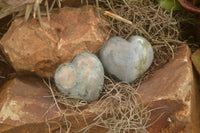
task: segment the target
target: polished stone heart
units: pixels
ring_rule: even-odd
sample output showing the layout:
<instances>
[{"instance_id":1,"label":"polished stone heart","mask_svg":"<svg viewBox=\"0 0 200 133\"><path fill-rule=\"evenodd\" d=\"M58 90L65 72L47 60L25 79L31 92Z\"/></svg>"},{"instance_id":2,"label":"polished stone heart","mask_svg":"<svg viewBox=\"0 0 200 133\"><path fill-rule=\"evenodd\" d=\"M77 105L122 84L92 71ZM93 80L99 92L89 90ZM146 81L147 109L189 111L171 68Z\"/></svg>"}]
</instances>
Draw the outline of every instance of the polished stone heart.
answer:
<instances>
[{"instance_id":1,"label":"polished stone heart","mask_svg":"<svg viewBox=\"0 0 200 133\"><path fill-rule=\"evenodd\" d=\"M108 40L104 45L100 51L100 59L106 71L110 74L115 76L121 80L127 82L131 82L133 81L140 76L149 68L152 63L153 59L153 50L151 44L144 38L140 36L131 36L128 40L128 41L120 37L114 37Z\"/></svg>"},{"instance_id":2,"label":"polished stone heart","mask_svg":"<svg viewBox=\"0 0 200 133\"><path fill-rule=\"evenodd\" d=\"M104 70L102 65L100 61L95 55L88 53L82 53L80 54L79 54L73 59L72 63L65 63L60 65L57 69L54 77L56 85L59 90L70 98L72 98L84 100L90 102L98 99L99 96L102 90L104 81Z\"/></svg>"}]
</instances>

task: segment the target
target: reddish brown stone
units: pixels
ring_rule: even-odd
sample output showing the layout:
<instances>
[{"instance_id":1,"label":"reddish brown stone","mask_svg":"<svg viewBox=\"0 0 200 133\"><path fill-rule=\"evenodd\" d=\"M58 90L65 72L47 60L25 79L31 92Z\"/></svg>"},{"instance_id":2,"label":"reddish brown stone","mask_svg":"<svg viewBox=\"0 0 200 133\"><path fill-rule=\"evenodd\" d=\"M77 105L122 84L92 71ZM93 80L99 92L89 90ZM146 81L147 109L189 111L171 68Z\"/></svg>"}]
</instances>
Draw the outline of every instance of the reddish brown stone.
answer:
<instances>
[{"instance_id":1,"label":"reddish brown stone","mask_svg":"<svg viewBox=\"0 0 200 133\"><path fill-rule=\"evenodd\" d=\"M49 91L47 87L45 87L41 80L38 79L33 77L27 77L23 78L17 78L12 80L8 82L1 88L0 97L0 132L6 131L7 130L11 130L12 132L13 127L18 127L18 129L21 125L25 130L29 129L29 131L31 127L37 126L43 128L44 131L47 130L45 122L45 118L52 120L58 117L59 116L59 112L58 111L55 107L50 109L46 116L46 118L44 114L48 109L52 103L51 98L49 97L43 97L46 96L50 96ZM51 128L55 128L55 124L51 126L53 127ZM29 126L24 127L25 124Z\"/></svg>"},{"instance_id":2,"label":"reddish brown stone","mask_svg":"<svg viewBox=\"0 0 200 133\"><path fill-rule=\"evenodd\" d=\"M177 53L175 53L175 58L168 63L162 68L156 71L151 79L143 83L139 89L139 93L141 94L144 103L150 103L150 109L162 107L152 112L152 118L150 122L157 121L153 125L148 128L148 131L154 133L154 132L171 133L176 133L180 132L183 133L187 133L192 130L191 125L192 124L191 117L191 108L192 100L191 95L192 97L193 83L193 74L192 67L190 59L190 50L187 45L180 45L178 49ZM160 118L157 120L155 119Z\"/></svg>"},{"instance_id":3,"label":"reddish brown stone","mask_svg":"<svg viewBox=\"0 0 200 133\"><path fill-rule=\"evenodd\" d=\"M20 77L9 81L1 88L0 93L0 132L3 133L14 133L12 132L19 133L25 132L36 133L49 133L49 127L51 131L57 129L60 127L58 123L62 124L61 117L62 119L62 114L58 110L54 103L53 99L52 99L50 91L41 80L36 77ZM86 105L88 106L83 107L83 114L75 111L70 111L70 110L66 112L66 119L71 123L71 127L70 131L72 132L77 131L83 128L86 124L83 117L85 114L86 120L89 124L93 122L93 120L96 116L91 109L88 109L90 105ZM63 113L64 111L63 106L59 105ZM91 131L93 132L98 128L96 127ZM106 130L101 130L104 131Z\"/></svg>"},{"instance_id":4,"label":"reddish brown stone","mask_svg":"<svg viewBox=\"0 0 200 133\"><path fill-rule=\"evenodd\" d=\"M42 29L39 24L36 20L32 20L28 23L24 24L23 22L23 18L15 19L8 31L3 37L1 41L1 45L5 54L12 65L17 72L23 72L34 73L42 77L46 77L53 76L54 72L58 65L64 62L70 62L76 54L83 52L96 53L101 47L105 40L106 34L102 27L100 25L100 21L96 11L95 7L85 6L81 8L65 8L61 9L59 13L51 15L51 21L48 21L46 17L42 19L44 26L45 24L46 29Z\"/></svg>"}]
</instances>

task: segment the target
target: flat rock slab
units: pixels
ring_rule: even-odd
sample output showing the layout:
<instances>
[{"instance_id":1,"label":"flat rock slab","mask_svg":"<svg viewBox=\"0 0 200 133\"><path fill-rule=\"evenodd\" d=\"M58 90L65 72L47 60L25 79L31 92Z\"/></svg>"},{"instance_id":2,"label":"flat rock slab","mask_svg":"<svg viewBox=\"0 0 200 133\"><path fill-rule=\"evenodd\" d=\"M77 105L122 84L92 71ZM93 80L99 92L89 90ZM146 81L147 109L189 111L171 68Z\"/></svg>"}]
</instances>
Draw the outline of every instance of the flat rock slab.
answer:
<instances>
[{"instance_id":1,"label":"flat rock slab","mask_svg":"<svg viewBox=\"0 0 200 133\"><path fill-rule=\"evenodd\" d=\"M36 126L36 127L40 127L41 132L42 131L47 130L45 122L44 122L46 117L47 120L52 120L58 117L60 115L56 107L49 109L49 112L45 114L45 113L48 109L52 103L52 101L50 97L44 97L50 95L48 88L45 86L41 79L39 79L35 77L27 77L23 78L16 78L7 82L0 90L0 133L9 129L13 129L13 127L18 127L18 129L21 125L24 131L28 129L31 131L30 129ZM26 123L27 127L22 126L23 125L25 125Z\"/></svg>"},{"instance_id":2,"label":"flat rock slab","mask_svg":"<svg viewBox=\"0 0 200 133\"><path fill-rule=\"evenodd\" d=\"M49 88L44 84L42 80L37 77L17 77L7 82L0 90L0 133L14 133L12 132L19 133L25 132L36 133L50 133L48 132L60 128L59 122L63 123L62 118L62 114L55 105L50 92ZM83 115L84 114L88 116L86 118L89 125L96 116L92 110L86 109L88 105L83 108L83 114L73 111L68 110L66 113L67 120L71 122L71 131L80 130L86 126ZM65 110L63 106L59 105L63 113ZM94 128L93 131L94 131L98 128ZM104 130L106 129L101 129Z\"/></svg>"},{"instance_id":3,"label":"flat rock slab","mask_svg":"<svg viewBox=\"0 0 200 133\"><path fill-rule=\"evenodd\" d=\"M195 118L200 114L194 114L194 110L198 110L197 106L197 102L193 96L198 92L196 84L194 82L192 67L190 59L190 50L187 45L180 45L175 55L175 58L168 63L162 68L156 71L152 77L147 81L141 84L140 88L138 90L142 97L144 103L149 105L149 109L152 109L151 116L151 121L148 122L153 124L147 129L151 133L190 133L192 130L192 124L198 125L200 119ZM1 88L0 99L0 132L8 133L17 132L32 132L33 130L37 132L48 132L48 127L46 124L44 114L54 102L51 97L44 97L51 95L48 88L38 78L30 77L24 78L16 78L8 82ZM70 111L66 113L67 120L71 122L71 132L77 131L86 126L85 120L86 120L88 124L93 123L96 116L94 112L94 102L81 108L82 113ZM49 111L46 118L50 121L55 121L62 117L62 116L58 110L54 105ZM106 129L99 127L95 127L88 132L105 133ZM50 129L53 130L60 127L56 124L52 124ZM84 115L85 119L83 119Z\"/></svg>"},{"instance_id":4,"label":"flat rock slab","mask_svg":"<svg viewBox=\"0 0 200 133\"><path fill-rule=\"evenodd\" d=\"M192 130L191 127L191 113L192 99L193 93L192 95L193 85L193 71L191 62L190 57L191 55L189 47L186 45L179 45L178 50L175 54L175 58L168 63L162 68L156 71L151 78L147 82L142 83L138 91L140 93L144 103L150 103L151 109L158 108L152 112L152 120L149 122L157 121L152 126L148 128L149 132L155 132L170 133L174 132L178 133L179 132L188 133ZM157 120L155 119L160 118Z\"/></svg>"},{"instance_id":5,"label":"flat rock slab","mask_svg":"<svg viewBox=\"0 0 200 133\"><path fill-rule=\"evenodd\" d=\"M81 8L61 8L58 14L55 13L51 15L51 19L50 21L45 17L41 19L46 29L42 29L38 22L33 19L29 23L24 23L24 19L22 18L15 19L12 24L8 31L3 37L0 42L3 50L7 58L15 70L19 73L33 73L39 76L44 77L53 77L55 71L57 67L61 64L65 62L70 62L74 56L82 52L97 53L103 44L106 38L106 33L103 27L102 27L97 13L95 7L89 6L85 6Z\"/></svg>"}]
</instances>

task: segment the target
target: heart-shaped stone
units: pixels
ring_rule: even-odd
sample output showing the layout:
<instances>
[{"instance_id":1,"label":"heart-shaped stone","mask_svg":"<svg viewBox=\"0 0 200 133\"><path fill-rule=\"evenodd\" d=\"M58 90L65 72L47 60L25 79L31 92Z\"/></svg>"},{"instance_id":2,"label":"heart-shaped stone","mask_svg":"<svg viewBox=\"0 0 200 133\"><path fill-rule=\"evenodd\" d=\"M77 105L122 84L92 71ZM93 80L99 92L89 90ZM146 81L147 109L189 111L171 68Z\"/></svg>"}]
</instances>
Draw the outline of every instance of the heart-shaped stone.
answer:
<instances>
[{"instance_id":1,"label":"heart-shaped stone","mask_svg":"<svg viewBox=\"0 0 200 133\"><path fill-rule=\"evenodd\" d=\"M100 59L105 69L108 73L113 75L120 79L121 80L127 82L131 82L133 81L140 76L149 68L152 63L153 59L153 50L151 44L144 38L140 36L131 36L127 41L120 37L113 37L107 41L105 43L100 51Z\"/></svg>"},{"instance_id":2,"label":"heart-shaped stone","mask_svg":"<svg viewBox=\"0 0 200 133\"><path fill-rule=\"evenodd\" d=\"M70 98L80 99L83 100L90 102L98 99L99 96L102 90L104 81L104 71L103 66L100 61L95 55L88 53L80 53L73 59L72 63L65 63L60 65L57 69L54 77L56 85L59 90Z\"/></svg>"}]
</instances>

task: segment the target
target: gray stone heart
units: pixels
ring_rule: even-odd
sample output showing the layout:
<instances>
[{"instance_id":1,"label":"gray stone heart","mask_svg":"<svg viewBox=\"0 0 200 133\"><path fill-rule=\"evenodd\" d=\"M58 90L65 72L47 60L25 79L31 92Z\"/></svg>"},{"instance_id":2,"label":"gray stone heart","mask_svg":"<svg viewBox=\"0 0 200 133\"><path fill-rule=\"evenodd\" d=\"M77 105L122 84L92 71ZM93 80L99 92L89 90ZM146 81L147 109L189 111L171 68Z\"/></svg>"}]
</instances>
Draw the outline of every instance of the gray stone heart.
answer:
<instances>
[{"instance_id":1,"label":"gray stone heart","mask_svg":"<svg viewBox=\"0 0 200 133\"><path fill-rule=\"evenodd\" d=\"M100 61L95 55L88 53L80 53L82 54L78 54L73 60L72 63L65 63L60 65L57 69L54 77L57 88L63 93L69 97L72 98L84 100L90 102L96 100L97 100L102 90L104 81L104 70L102 65Z\"/></svg>"},{"instance_id":2,"label":"gray stone heart","mask_svg":"<svg viewBox=\"0 0 200 133\"><path fill-rule=\"evenodd\" d=\"M140 36L131 36L127 41L120 37L114 37L108 40L104 45L100 51L100 59L106 71L111 74L115 76L121 80L127 82L131 82L133 81L140 76L149 68L152 63L153 59L153 50L151 44L144 38Z\"/></svg>"}]
</instances>

